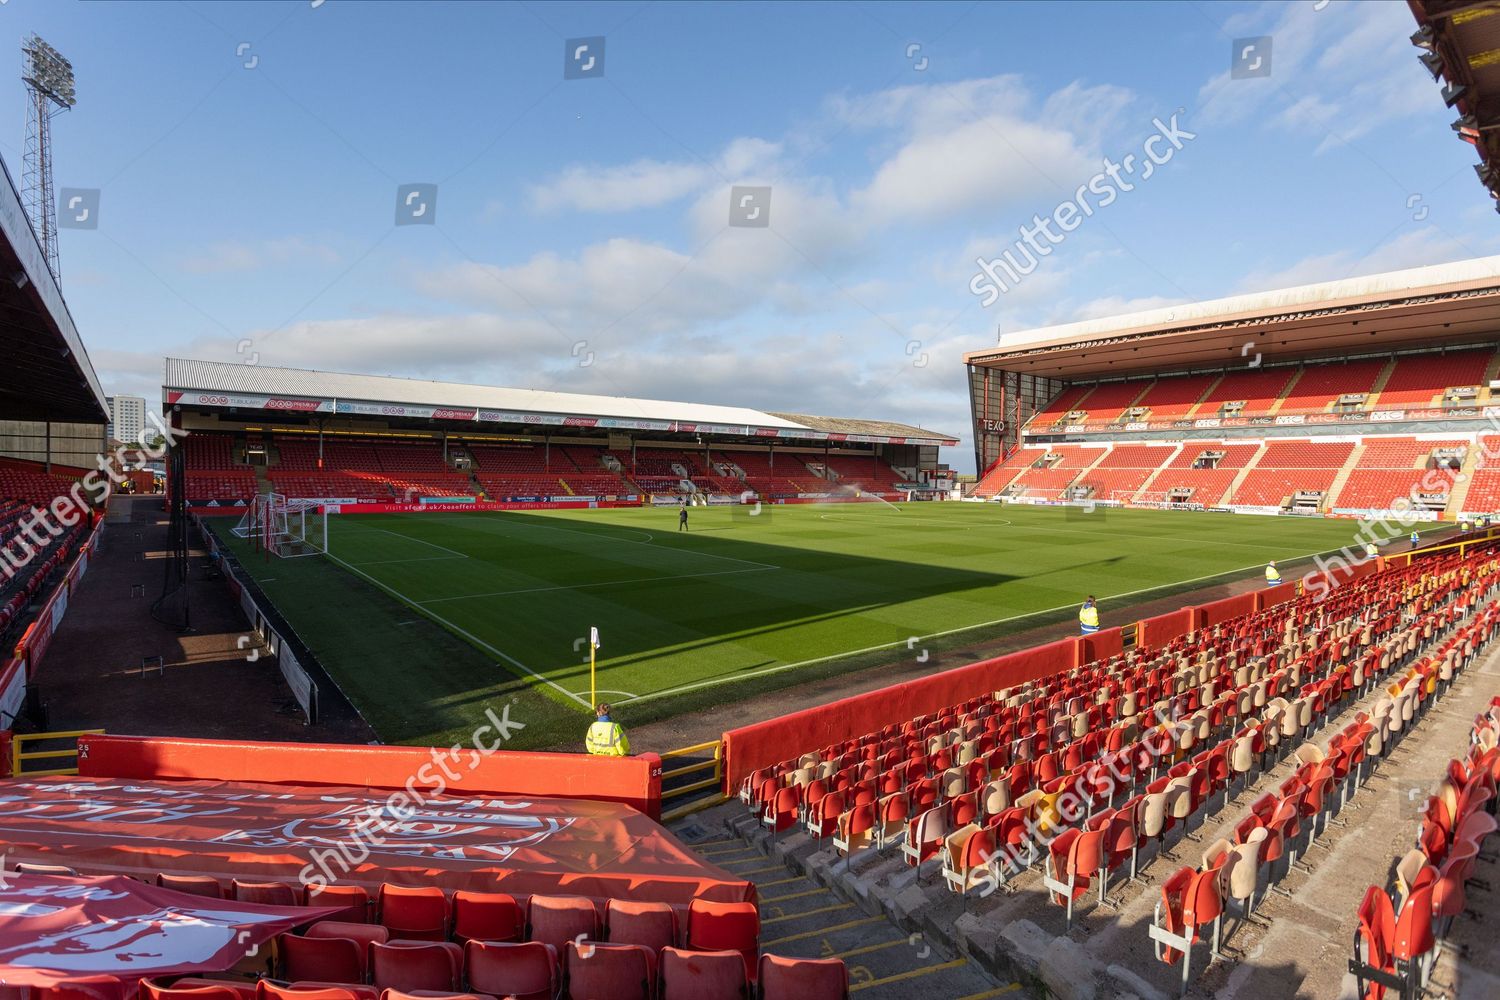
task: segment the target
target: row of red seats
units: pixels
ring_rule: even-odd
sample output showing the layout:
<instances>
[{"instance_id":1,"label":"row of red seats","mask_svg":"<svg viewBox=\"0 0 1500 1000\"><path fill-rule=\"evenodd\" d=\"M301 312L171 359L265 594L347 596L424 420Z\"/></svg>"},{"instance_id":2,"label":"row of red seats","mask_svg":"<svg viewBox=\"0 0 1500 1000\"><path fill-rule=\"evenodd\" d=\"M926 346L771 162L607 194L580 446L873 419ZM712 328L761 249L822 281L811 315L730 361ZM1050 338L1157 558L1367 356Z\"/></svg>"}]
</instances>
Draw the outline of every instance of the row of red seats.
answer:
<instances>
[{"instance_id":1,"label":"row of red seats","mask_svg":"<svg viewBox=\"0 0 1500 1000\"><path fill-rule=\"evenodd\" d=\"M1416 995L1426 986L1436 960L1438 945L1446 938L1455 919L1465 911L1466 888L1485 840L1496 832L1496 785L1500 778L1500 697L1495 697L1475 721L1470 733L1470 747L1463 757L1451 760L1438 792L1426 801L1415 847L1397 863L1393 885L1368 887L1359 908L1350 967L1357 977L1358 995L1364 1000L1379 1000L1389 988L1405 996Z\"/></svg>"},{"instance_id":2,"label":"row of red seats","mask_svg":"<svg viewBox=\"0 0 1500 1000\"><path fill-rule=\"evenodd\" d=\"M1456 635L1441 639L1437 652L1402 670L1402 676L1387 687L1393 694L1378 701L1372 715L1359 714L1330 740L1326 751L1311 742L1296 747L1297 769L1277 790L1252 801L1248 813L1234 828L1234 841L1222 839L1207 847L1201 866L1181 868L1164 882L1148 932L1157 958L1169 964L1181 963L1184 993L1192 977L1192 947L1203 940L1203 929L1211 926L1210 957L1217 960L1225 908L1236 907L1247 920L1253 912L1257 895L1287 874L1314 847L1332 819L1364 782L1368 767L1388 754L1397 739L1450 683L1455 672L1473 660L1479 648L1492 637L1500 614L1500 604L1492 603L1475 620L1461 627ZM1483 589L1493 591L1492 579Z\"/></svg>"},{"instance_id":3,"label":"row of red seats","mask_svg":"<svg viewBox=\"0 0 1500 1000\"><path fill-rule=\"evenodd\" d=\"M823 983L816 996L837 998L847 980L842 961L836 964L839 991L828 990L834 964L824 961L806 969L793 960L758 954L759 917L755 903L695 899L683 908L660 902L607 899L601 909L587 897L533 895L519 899L507 893L456 890L451 896L438 887L382 884L373 899L362 886L334 884L297 889L287 883L232 879L227 887L213 876L181 876L162 873L156 884L183 893L275 906L341 907L300 934L281 935L270 972L284 982L332 984L353 988L380 990L456 990L462 983L481 994L546 998L571 995L592 1000L639 996L628 984L648 980L655 998L658 966L664 983L675 964L680 984L670 995L706 999L741 997L744 984L758 981L762 968L773 968L772 988L762 996L801 996L776 984ZM64 866L21 863L15 869L26 873L71 876L78 872ZM704 983L734 984L729 991L694 992ZM622 969L638 966L650 973L642 978L620 977ZM589 985L580 993L557 992L569 982ZM617 981L611 992L601 992L596 982Z\"/></svg>"}]
</instances>

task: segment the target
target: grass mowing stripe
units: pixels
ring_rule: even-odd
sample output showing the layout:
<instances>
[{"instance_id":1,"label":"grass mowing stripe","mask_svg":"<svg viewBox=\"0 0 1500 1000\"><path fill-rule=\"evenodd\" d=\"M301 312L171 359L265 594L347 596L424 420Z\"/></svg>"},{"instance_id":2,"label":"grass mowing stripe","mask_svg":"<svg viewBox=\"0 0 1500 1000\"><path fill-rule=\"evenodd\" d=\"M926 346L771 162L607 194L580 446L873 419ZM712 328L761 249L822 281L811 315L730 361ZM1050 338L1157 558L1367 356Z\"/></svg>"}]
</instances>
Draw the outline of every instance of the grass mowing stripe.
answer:
<instances>
[{"instance_id":1,"label":"grass mowing stripe","mask_svg":"<svg viewBox=\"0 0 1500 1000\"><path fill-rule=\"evenodd\" d=\"M757 671L680 686L628 699L623 703L633 703L695 691L710 687L808 666L823 662L896 648L911 641L906 640L872 646L790 664L786 664ZM1079 607L1078 602L1042 610L913 637L918 642L988 627L1011 623L1020 620L1054 613ZM1239 574L1262 566L1257 564L1191 580L1112 595L1111 599L1148 594L1152 592ZM1325 550L1318 553L1309 553L1308 556L1320 555L1333 550Z\"/></svg>"},{"instance_id":2,"label":"grass mowing stripe","mask_svg":"<svg viewBox=\"0 0 1500 1000\"><path fill-rule=\"evenodd\" d=\"M721 576L763 572L781 568L770 566L728 570L601 582L531 588L438 598L421 602L423 605L476 599L553 591L567 591L646 583L658 583L673 580Z\"/></svg>"},{"instance_id":3,"label":"grass mowing stripe","mask_svg":"<svg viewBox=\"0 0 1500 1000\"><path fill-rule=\"evenodd\" d=\"M317 649L385 740L451 744L471 737L465 721L501 690L526 685L531 710L546 729L522 733L529 747L577 746L586 722L587 656L576 643L595 625L602 634L597 688L629 706L628 727L754 697L771 690L892 662L912 638L934 654L1057 621L1059 636L1074 633L1073 613L1086 592L1098 594L1108 619L1114 606L1245 576L1244 559L1263 554L1283 562L1348 543L1354 526L1345 521L1106 509L1084 516L1073 509L933 503L903 515L883 507L771 506L754 519L727 508L696 508L693 533L675 533L676 511L654 509L340 516L330 523L334 556L258 568L286 599L278 605ZM426 652L399 633L422 633L438 652ZM352 604L356 591L370 602L365 614ZM468 559L414 558L458 553ZM417 614L422 626L397 627Z\"/></svg>"},{"instance_id":4,"label":"grass mowing stripe","mask_svg":"<svg viewBox=\"0 0 1500 1000\"><path fill-rule=\"evenodd\" d=\"M363 578L373 585L460 635L475 645L499 657L539 681L549 686L569 699L577 702L587 708L591 707L588 701L568 691L542 675L537 673L519 661L461 628L415 603L403 594L336 556L326 553L329 559Z\"/></svg>"}]
</instances>

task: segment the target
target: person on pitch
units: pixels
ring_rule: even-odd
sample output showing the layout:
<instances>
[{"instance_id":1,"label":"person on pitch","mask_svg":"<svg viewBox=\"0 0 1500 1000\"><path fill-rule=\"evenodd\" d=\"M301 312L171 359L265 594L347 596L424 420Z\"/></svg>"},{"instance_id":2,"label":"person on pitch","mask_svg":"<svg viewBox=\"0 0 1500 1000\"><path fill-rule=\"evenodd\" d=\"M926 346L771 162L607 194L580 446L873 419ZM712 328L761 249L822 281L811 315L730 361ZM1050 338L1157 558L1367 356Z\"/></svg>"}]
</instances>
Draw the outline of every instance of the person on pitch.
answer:
<instances>
[{"instance_id":1,"label":"person on pitch","mask_svg":"<svg viewBox=\"0 0 1500 1000\"><path fill-rule=\"evenodd\" d=\"M688 510L686 500L684 500L679 510L679 531L688 531Z\"/></svg>"},{"instance_id":2,"label":"person on pitch","mask_svg":"<svg viewBox=\"0 0 1500 1000\"><path fill-rule=\"evenodd\" d=\"M1078 616L1081 634L1087 635L1099 631L1099 616L1096 604L1096 600L1093 595L1089 595L1080 610Z\"/></svg>"},{"instance_id":3,"label":"person on pitch","mask_svg":"<svg viewBox=\"0 0 1500 1000\"><path fill-rule=\"evenodd\" d=\"M1282 578L1274 560L1270 560L1266 566L1264 573L1267 586L1274 586L1278 585L1282 582Z\"/></svg>"},{"instance_id":4,"label":"person on pitch","mask_svg":"<svg viewBox=\"0 0 1500 1000\"><path fill-rule=\"evenodd\" d=\"M597 706L595 722L591 725L586 735L586 749L589 754L605 756L628 756L630 752L628 739L622 726L612 720L610 704L602 703Z\"/></svg>"}]
</instances>

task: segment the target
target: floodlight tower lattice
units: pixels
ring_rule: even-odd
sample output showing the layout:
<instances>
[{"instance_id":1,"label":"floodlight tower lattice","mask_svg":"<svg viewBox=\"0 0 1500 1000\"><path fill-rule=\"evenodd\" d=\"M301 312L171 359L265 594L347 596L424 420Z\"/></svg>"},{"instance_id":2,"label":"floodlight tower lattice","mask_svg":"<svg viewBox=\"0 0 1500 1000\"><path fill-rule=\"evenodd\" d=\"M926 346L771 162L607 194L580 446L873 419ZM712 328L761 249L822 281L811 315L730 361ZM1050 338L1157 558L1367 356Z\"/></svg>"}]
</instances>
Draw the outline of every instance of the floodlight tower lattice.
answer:
<instances>
[{"instance_id":1,"label":"floodlight tower lattice","mask_svg":"<svg viewBox=\"0 0 1500 1000\"><path fill-rule=\"evenodd\" d=\"M54 195L50 122L53 117L76 105L75 81L71 63L35 33L23 40L22 51L24 58L22 77L30 95L26 144L23 167L24 207L55 281L60 280L55 199Z\"/></svg>"}]
</instances>

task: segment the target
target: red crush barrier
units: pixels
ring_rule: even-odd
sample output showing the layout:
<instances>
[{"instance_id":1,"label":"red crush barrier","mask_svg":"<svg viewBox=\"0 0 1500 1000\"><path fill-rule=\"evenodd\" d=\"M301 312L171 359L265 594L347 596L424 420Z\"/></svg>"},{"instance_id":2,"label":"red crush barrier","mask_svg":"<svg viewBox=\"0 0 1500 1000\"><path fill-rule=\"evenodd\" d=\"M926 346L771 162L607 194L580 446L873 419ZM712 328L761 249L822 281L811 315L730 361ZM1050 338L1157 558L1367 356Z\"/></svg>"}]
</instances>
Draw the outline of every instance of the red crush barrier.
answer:
<instances>
[{"instance_id":1,"label":"red crush barrier","mask_svg":"<svg viewBox=\"0 0 1500 1000\"><path fill-rule=\"evenodd\" d=\"M1137 638L1137 647L1144 649L1152 649L1165 646L1173 640L1192 631L1194 627L1195 608L1182 608L1172 612L1142 620L1138 623Z\"/></svg>"},{"instance_id":2,"label":"red crush barrier","mask_svg":"<svg viewBox=\"0 0 1500 1000\"><path fill-rule=\"evenodd\" d=\"M662 760L654 754L612 758L576 754L499 751L485 756L466 746L455 755L444 749L394 746L318 745L104 735L87 735L79 738L79 774L93 778L196 779L348 786L395 790L414 782L417 788L432 789L442 785L461 795L501 794L546 796L628 804L655 820L660 818ZM476 743L488 747L498 741L491 726L475 735Z\"/></svg>"},{"instance_id":3,"label":"red crush barrier","mask_svg":"<svg viewBox=\"0 0 1500 1000\"><path fill-rule=\"evenodd\" d=\"M1256 592L1248 592L1243 594L1200 605L1196 609L1199 614L1197 625L1201 628L1218 624L1231 618L1254 613L1257 609Z\"/></svg>"},{"instance_id":4,"label":"red crush barrier","mask_svg":"<svg viewBox=\"0 0 1500 1000\"><path fill-rule=\"evenodd\" d=\"M1046 645L1001 656L855 696L723 733L725 789L732 792L750 772L785 759L789 748L814 749L955 705L986 691L994 691L1077 665L1078 638L1070 637Z\"/></svg>"},{"instance_id":5,"label":"red crush barrier","mask_svg":"<svg viewBox=\"0 0 1500 1000\"><path fill-rule=\"evenodd\" d=\"M1102 659L1107 659L1123 652L1124 646L1122 628L1114 627L1091 634L1079 636L1076 640L1078 649L1074 665L1079 665Z\"/></svg>"},{"instance_id":6,"label":"red crush barrier","mask_svg":"<svg viewBox=\"0 0 1500 1000\"><path fill-rule=\"evenodd\" d=\"M1276 586L1267 587L1255 592L1256 600L1256 611L1263 610L1295 599L1297 585L1295 581L1289 581Z\"/></svg>"}]
</instances>

